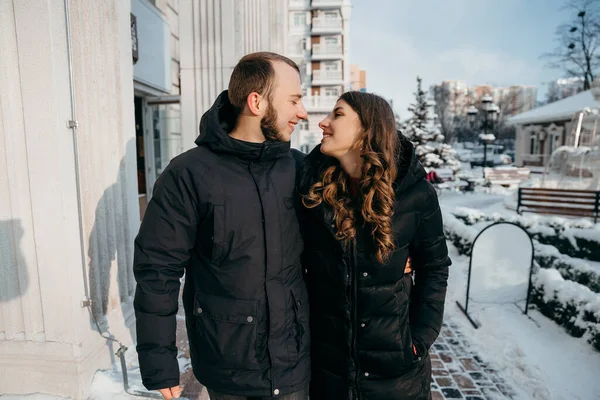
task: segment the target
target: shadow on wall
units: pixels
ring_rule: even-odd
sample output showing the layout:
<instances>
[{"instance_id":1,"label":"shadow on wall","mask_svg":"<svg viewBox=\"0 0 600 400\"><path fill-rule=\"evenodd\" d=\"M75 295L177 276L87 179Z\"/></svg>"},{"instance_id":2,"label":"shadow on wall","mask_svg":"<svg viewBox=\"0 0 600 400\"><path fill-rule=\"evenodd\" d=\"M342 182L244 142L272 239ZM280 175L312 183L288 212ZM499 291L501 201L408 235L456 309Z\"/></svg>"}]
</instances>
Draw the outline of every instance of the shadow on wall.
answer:
<instances>
[{"instance_id":1,"label":"shadow on wall","mask_svg":"<svg viewBox=\"0 0 600 400\"><path fill-rule=\"evenodd\" d=\"M89 259L88 278L93 317L90 322L93 330L98 330L94 320L96 320L104 336L124 342L130 340L135 343L135 325L133 317L132 301L135 287L132 267L133 259L133 240L137 232L133 232L129 223L130 217L139 218L139 213L134 216L129 215L128 204L133 201L137 202L137 182L129 182L136 179L135 174L127 174L127 163L135 165L136 158L135 143L131 139L126 146L126 156L120 160L116 181L105 190L96 207L94 223L89 239L88 252ZM113 336L106 316L120 307L124 318L131 317L123 322L129 330L130 338L118 337ZM106 340L113 363L115 351L113 340ZM111 285L118 285L117 291L111 289Z\"/></svg>"},{"instance_id":2,"label":"shadow on wall","mask_svg":"<svg viewBox=\"0 0 600 400\"><path fill-rule=\"evenodd\" d=\"M24 233L20 220L16 219L0 220L0 302L7 302L22 297L25 293L29 285L29 279L25 259L20 246Z\"/></svg>"}]
</instances>

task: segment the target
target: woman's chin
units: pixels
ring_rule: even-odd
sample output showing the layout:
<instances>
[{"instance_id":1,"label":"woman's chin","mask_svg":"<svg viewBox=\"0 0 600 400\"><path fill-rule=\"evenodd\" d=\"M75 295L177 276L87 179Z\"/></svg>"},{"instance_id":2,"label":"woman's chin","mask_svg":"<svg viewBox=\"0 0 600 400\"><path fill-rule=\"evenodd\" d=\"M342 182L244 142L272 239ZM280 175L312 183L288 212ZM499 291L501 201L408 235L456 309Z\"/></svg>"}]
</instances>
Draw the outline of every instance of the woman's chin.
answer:
<instances>
[{"instance_id":1,"label":"woman's chin","mask_svg":"<svg viewBox=\"0 0 600 400\"><path fill-rule=\"evenodd\" d=\"M330 153L327 147L327 145L322 143L320 147L320 152L325 155L330 155Z\"/></svg>"}]
</instances>

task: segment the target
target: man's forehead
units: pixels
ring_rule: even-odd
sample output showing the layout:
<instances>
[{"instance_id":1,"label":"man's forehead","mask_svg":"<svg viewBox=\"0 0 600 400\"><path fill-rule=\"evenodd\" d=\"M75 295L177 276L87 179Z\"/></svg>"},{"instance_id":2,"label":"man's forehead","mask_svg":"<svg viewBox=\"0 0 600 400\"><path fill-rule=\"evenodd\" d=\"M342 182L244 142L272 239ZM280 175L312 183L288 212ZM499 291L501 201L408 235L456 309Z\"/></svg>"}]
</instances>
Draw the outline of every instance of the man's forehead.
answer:
<instances>
[{"instance_id":1,"label":"man's forehead","mask_svg":"<svg viewBox=\"0 0 600 400\"><path fill-rule=\"evenodd\" d=\"M298 71L294 68L286 63L285 62L276 60L272 62L272 63L276 76L284 76L287 78L291 76L295 76L299 77Z\"/></svg>"}]
</instances>

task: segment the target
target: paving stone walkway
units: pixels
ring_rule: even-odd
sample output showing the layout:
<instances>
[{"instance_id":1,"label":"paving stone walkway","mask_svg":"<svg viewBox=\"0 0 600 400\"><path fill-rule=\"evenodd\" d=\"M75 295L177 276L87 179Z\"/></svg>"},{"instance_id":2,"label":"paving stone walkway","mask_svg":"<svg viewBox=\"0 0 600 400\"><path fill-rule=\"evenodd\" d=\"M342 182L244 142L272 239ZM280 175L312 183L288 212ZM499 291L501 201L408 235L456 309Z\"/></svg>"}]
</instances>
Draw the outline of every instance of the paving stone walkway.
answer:
<instances>
[{"instance_id":1,"label":"paving stone walkway","mask_svg":"<svg viewBox=\"0 0 600 400\"><path fill-rule=\"evenodd\" d=\"M432 400L450 399L483 400L502 400L515 398L515 392L502 378L497 370L489 363L471 350L469 340L454 323L444 323L440 336L430 351L432 362L432 373L433 377L432 390Z\"/></svg>"}]
</instances>

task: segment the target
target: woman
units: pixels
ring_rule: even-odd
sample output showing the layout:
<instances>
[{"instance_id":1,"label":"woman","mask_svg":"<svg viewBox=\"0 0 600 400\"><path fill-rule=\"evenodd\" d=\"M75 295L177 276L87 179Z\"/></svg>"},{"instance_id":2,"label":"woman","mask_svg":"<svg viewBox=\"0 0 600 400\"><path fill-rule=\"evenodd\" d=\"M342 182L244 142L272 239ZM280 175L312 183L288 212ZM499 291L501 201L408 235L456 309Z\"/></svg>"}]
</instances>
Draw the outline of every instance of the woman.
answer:
<instances>
[{"instance_id":1,"label":"woman","mask_svg":"<svg viewBox=\"0 0 600 400\"><path fill-rule=\"evenodd\" d=\"M304 264L311 308L312 362L311 400L375 400L430 399L431 363L427 352L441 329L450 261L444 237L441 214L434 188L425 180L426 174L416 157L413 145L396 131L394 114L386 100L372 94L348 91L340 97L332 113L320 123L323 133L323 143L305 158L299 169L299 188L301 196L300 216L305 242ZM404 272L410 255L414 276Z\"/></svg>"}]
</instances>

